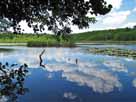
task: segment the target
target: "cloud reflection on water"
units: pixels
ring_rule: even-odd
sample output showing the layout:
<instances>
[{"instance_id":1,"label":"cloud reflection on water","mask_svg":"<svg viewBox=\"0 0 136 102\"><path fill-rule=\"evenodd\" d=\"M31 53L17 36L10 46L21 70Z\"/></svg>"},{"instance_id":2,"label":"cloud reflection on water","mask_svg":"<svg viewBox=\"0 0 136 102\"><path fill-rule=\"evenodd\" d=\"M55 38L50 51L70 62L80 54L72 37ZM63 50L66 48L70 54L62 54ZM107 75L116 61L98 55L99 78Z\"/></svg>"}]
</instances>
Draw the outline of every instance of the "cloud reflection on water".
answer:
<instances>
[{"instance_id":1,"label":"cloud reflection on water","mask_svg":"<svg viewBox=\"0 0 136 102\"><path fill-rule=\"evenodd\" d=\"M132 82L133 87L135 87L136 89L136 80L135 78Z\"/></svg>"},{"instance_id":2,"label":"cloud reflection on water","mask_svg":"<svg viewBox=\"0 0 136 102\"><path fill-rule=\"evenodd\" d=\"M73 100L77 98L77 95L76 95L71 92L65 92L64 94L64 98L68 99Z\"/></svg>"},{"instance_id":3,"label":"cloud reflection on water","mask_svg":"<svg viewBox=\"0 0 136 102\"><path fill-rule=\"evenodd\" d=\"M94 57L91 55L89 56L82 52L78 48L74 49L56 48L47 48L44 55L42 56L44 60L44 63L47 64L46 71L52 72L57 71L62 71L62 77L65 77L68 81L76 83L79 85L90 87L95 92L103 93L107 93L113 91L114 91L115 88L119 89L122 88L122 84L119 79L117 75L113 74L112 71L118 71L118 72L122 71L127 72L127 70L123 65L112 60L111 62L110 60L105 58L104 63L103 62L99 62L99 64L103 64L107 67L113 69L110 71L108 71L102 67L98 66L98 63L93 61L93 62L88 58ZM26 50L21 52L19 51L14 54L15 55L7 56L10 57L14 58L20 63L26 63L32 68L39 68L39 54L41 53L42 49L28 49ZM78 64L75 64L75 60L78 56ZM51 74L48 78L52 78ZM49 61L51 63L45 63ZM70 59L70 60L67 59L71 58ZM97 61L96 58L95 61Z\"/></svg>"},{"instance_id":4,"label":"cloud reflection on water","mask_svg":"<svg viewBox=\"0 0 136 102\"><path fill-rule=\"evenodd\" d=\"M65 66L67 65L52 65L46 68L49 71L58 71L62 70L63 71L62 76L66 78L66 80L77 83L78 85L82 86L84 86L82 85L87 86L93 89L94 92L105 93L106 93L110 92L114 90L114 88L116 88L120 89L122 86L122 85L117 76L112 75L112 73L108 72L107 71L98 69L94 67L95 68L91 67L85 67L87 68L81 67L73 67L75 66L71 67L70 65Z\"/></svg>"},{"instance_id":5,"label":"cloud reflection on water","mask_svg":"<svg viewBox=\"0 0 136 102\"><path fill-rule=\"evenodd\" d=\"M105 60L104 65L114 71L121 72L128 72L128 69L124 67L126 66L122 63L118 61L112 60L110 61L106 61Z\"/></svg>"}]
</instances>

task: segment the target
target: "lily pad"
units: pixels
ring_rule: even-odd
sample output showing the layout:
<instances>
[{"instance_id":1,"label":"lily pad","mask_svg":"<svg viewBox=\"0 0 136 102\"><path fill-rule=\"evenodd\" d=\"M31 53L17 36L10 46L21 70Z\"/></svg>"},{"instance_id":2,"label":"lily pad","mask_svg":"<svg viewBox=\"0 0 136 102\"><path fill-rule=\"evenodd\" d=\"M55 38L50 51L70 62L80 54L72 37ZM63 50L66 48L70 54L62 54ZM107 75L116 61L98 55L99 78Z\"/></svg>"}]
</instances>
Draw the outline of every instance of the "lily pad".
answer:
<instances>
[{"instance_id":1,"label":"lily pad","mask_svg":"<svg viewBox=\"0 0 136 102\"><path fill-rule=\"evenodd\" d=\"M131 50L116 48L91 48L90 47L89 52L96 54L101 54L106 55L115 56L126 57L136 59L136 50Z\"/></svg>"}]
</instances>

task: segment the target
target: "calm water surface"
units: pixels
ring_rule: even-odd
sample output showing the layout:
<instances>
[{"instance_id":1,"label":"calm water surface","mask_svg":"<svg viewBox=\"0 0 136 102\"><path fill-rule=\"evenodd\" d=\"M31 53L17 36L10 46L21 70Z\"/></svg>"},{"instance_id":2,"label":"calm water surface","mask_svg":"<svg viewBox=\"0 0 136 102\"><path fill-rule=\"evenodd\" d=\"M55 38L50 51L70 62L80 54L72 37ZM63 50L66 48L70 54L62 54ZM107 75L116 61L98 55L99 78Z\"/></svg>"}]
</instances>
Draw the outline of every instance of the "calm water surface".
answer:
<instances>
[{"instance_id":1,"label":"calm water surface","mask_svg":"<svg viewBox=\"0 0 136 102\"><path fill-rule=\"evenodd\" d=\"M0 52L0 62L5 63L5 62L22 64L27 63L29 67L29 73L26 78L25 83L25 87L29 88L29 92L22 96L19 96L17 101L20 102L136 102L136 60L130 59L124 57L120 57L101 55L92 54L87 52L86 49L92 47L111 47L124 48L136 50L136 45L95 45L89 46L81 46L76 48L35 48L19 47L15 47L1 46L1 48L8 48L15 49L11 52ZM43 56L42 55L44 65L45 64L46 68L39 67L39 55L43 49L46 50ZM0 101L1 102L2 98Z\"/></svg>"}]
</instances>

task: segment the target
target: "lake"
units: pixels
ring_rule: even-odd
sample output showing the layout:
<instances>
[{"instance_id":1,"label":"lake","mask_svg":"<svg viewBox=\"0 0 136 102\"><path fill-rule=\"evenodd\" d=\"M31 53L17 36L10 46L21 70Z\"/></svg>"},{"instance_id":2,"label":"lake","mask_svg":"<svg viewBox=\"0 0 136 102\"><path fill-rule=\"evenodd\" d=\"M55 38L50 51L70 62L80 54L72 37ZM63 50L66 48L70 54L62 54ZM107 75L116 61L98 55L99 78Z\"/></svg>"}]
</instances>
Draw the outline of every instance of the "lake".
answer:
<instances>
[{"instance_id":1,"label":"lake","mask_svg":"<svg viewBox=\"0 0 136 102\"><path fill-rule=\"evenodd\" d=\"M75 48L38 48L30 47L32 48L17 46L0 46L0 48L11 49L13 51L6 51L0 52L0 62L4 63L8 62L9 64L13 64L13 63L21 65L27 63L29 72L24 81L24 86L30 90L23 95L18 95L17 101L20 102L136 102L136 60L131 59L124 57L119 57L113 56L92 54L87 51L87 48L97 47L100 48L107 47L111 47L136 50L136 45L83 45ZM45 68L41 67L39 64L39 54L45 49L45 52L42 57ZM7 102L7 96L1 97L0 102Z\"/></svg>"}]
</instances>

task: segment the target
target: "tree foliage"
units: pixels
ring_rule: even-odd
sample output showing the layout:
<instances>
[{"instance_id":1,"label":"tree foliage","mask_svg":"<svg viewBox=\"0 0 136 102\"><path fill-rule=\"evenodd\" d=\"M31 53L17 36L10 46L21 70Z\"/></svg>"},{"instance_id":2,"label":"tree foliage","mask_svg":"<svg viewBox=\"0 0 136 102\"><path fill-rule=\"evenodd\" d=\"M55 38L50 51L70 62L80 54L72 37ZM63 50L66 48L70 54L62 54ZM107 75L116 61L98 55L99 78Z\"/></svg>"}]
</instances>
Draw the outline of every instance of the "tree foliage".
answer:
<instances>
[{"instance_id":1,"label":"tree foliage","mask_svg":"<svg viewBox=\"0 0 136 102\"><path fill-rule=\"evenodd\" d=\"M134 24L133 29L136 29L136 25L135 26Z\"/></svg>"},{"instance_id":2,"label":"tree foliage","mask_svg":"<svg viewBox=\"0 0 136 102\"><path fill-rule=\"evenodd\" d=\"M27 70L28 66L26 64L22 65L18 68L14 68L19 66L16 64L9 65L9 63L5 62L7 63L3 64L0 62L0 102L4 102L3 99L5 97L7 101L6 102L17 102L17 99L19 95L23 95L30 90L27 89L29 88L25 88L24 85L25 78L28 72L28 68Z\"/></svg>"},{"instance_id":3,"label":"tree foliage","mask_svg":"<svg viewBox=\"0 0 136 102\"><path fill-rule=\"evenodd\" d=\"M70 25L70 24L78 26L80 29L88 27L90 22L93 23L95 22L95 19L87 16L88 12L89 13L93 15L104 15L110 11L112 7L111 5L107 5L107 3L103 0L0 0L0 16L3 20L3 18L7 18L13 23L12 25L14 29L15 33L16 32L19 30L20 26L18 25L20 21L25 20L30 28L31 26L35 32L39 31L43 31L45 28L44 29L45 24L48 28L48 30L50 30L54 32L56 34L62 33L66 34L71 32Z\"/></svg>"}]
</instances>

